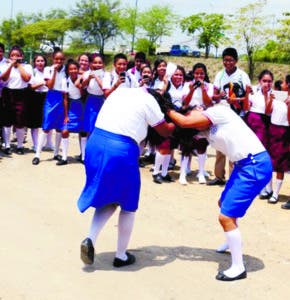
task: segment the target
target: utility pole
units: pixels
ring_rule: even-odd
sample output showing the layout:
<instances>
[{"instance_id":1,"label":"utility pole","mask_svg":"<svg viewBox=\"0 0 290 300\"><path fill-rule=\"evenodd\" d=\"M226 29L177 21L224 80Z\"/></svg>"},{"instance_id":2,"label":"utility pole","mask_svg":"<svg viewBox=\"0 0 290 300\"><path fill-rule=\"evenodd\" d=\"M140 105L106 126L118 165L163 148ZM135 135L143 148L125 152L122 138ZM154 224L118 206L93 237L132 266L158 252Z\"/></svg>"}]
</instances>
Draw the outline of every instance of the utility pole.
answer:
<instances>
[{"instance_id":1,"label":"utility pole","mask_svg":"<svg viewBox=\"0 0 290 300\"><path fill-rule=\"evenodd\" d=\"M135 52L134 51L135 38L136 28L137 11L138 7L138 0L135 0L135 4L134 19L134 24L132 38L131 49L131 53Z\"/></svg>"}]
</instances>

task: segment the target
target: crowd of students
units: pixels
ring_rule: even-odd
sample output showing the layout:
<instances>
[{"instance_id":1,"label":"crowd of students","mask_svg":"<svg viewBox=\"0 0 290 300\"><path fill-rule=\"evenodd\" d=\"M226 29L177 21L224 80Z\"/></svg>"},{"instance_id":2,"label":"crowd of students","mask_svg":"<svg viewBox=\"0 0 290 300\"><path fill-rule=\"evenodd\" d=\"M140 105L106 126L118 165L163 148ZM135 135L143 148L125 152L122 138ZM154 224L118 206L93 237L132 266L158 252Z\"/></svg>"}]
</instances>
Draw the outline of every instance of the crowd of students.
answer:
<instances>
[{"instance_id":1,"label":"crowd of students","mask_svg":"<svg viewBox=\"0 0 290 300\"><path fill-rule=\"evenodd\" d=\"M52 65L48 67L45 55L37 54L33 59L33 66L25 62L22 48L13 45L8 54L8 58L4 57L4 45L0 43L0 60L1 100L0 113L2 132L2 150L5 155L12 155L11 142L12 131L15 133L17 144L15 152L22 156L25 152L23 143L29 128L35 153L32 163L37 166L40 162L40 155L44 146L54 150L53 158L58 166L68 164L69 132L79 134L80 155L76 158L83 163L85 159L85 151L87 139L94 128L98 113L106 98L117 89L125 87L133 88L140 87L152 88L162 94L168 93L177 110L198 106L208 107L218 104L229 105L248 125L257 135L271 155L276 177L275 189L272 188L272 180L261 192L260 199L268 199L268 203L277 203L285 171L289 171L289 95L284 103L273 98L272 89L284 90L290 95L290 74L274 82L273 74L268 70L262 71L258 79L258 85L253 88L247 74L237 66L238 54L234 48L225 49L222 56L223 67L216 75L212 84L210 81L206 66L202 63L195 64L191 70L186 70L181 66L172 64L161 58L155 60L152 68L144 53L137 51L133 62L127 60L127 56L121 53L114 56L113 71L106 71L102 55L84 53L79 56L77 61L66 59L64 53L57 48L52 55ZM142 156L138 162L141 167L148 162L153 162L152 174L154 183L174 182L168 171L172 170L176 162L175 148L181 151L179 184L187 185L187 176L192 173L190 168L192 156L196 156L198 165L197 179L200 184L215 185L225 185L226 156L217 150L214 172L215 176L214 180L208 180L209 175L205 170L207 141L202 135L194 134L189 144L176 143L176 140L169 137L152 142L148 139L140 143L140 152ZM51 134L55 129L55 143L51 142ZM232 164L229 160L229 174L232 170ZM246 88L250 88L250 93L246 97ZM60 145L62 150L60 155Z\"/></svg>"},{"instance_id":2,"label":"crowd of students","mask_svg":"<svg viewBox=\"0 0 290 300\"><path fill-rule=\"evenodd\" d=\"M51 131L55 130L55 138L53 158L58 166L67 165L68 159L69 133L78 133L80 149L78 160L86 165L87 182L78 202L79 209L83 212L92 205L96 209L89 235L81 244L81 259L90 265L94 260L94 244L100 230L116 208L114 199L120 199L120 207L118 249L113 263L116 268L135 263L135 257L126 251L134 221L134 213L138 206L140 187L140 180L137 169L149 160L154 163L152 170L153 182L157 184L174 181L169 171L175 166L175 148L181 152L179 183L186 186L190 170L192 155L196 156L198 163L197 179L200 184L217 185L227 185L220 199L221 214L219 218L228 242L218 248L219 253L230 248L232 255L232 267L217 275L217 280L228 281L246 278L246 272L242 259L241 238L236 219L243 216L257 194L272 204L277 203L285 172L290 171L290 75L286 75L285 79L274 82L272 71L264 70L260 73L257 86L252 86L248 75L237 66L238 54L235 48L226 48L222 54L223 66L211 84L205 64L197 63L187 72L183 67L159 58L155 60L152 68L143 52L136 53L132 66L124 53L114 55L113 71L106 71L103 58L100 54L81 54L77 60L67 59L61 49L56 49L52 56L52 66L47 66L46 57L40 54L35 55L32 66L24 62L24 56L21 48L15 45L9 50L8 58L4 57L4 45L0 43L0 67L1 93L0 117L2 132L2 153L11 156L11 134L15 130L17 146L15 152L19 155L25 155L23 143L29 128L35 153L32 164L36 166L40 163L40 155L45 143L52 148ZM209 180L205 168L207 147L209 143L216 148L215 179ZM112 179L111 168L123 167L133 172L130 181L125 178L115 184L108 197L108 186ZM230 178L226 184L225 173L226 156L228 157ZM282 100L275 98L274 85L276 90L284 91ZM275 187L272 186L272 167L276 174ZM290 209L290 199L281 208ZM99 185L95 180L98 173ZM244 203L238 202L240 196ZM139 158L139 165L134 163ZM132 163L127 161L134 157Z\"/></svg>"}]
</instances>

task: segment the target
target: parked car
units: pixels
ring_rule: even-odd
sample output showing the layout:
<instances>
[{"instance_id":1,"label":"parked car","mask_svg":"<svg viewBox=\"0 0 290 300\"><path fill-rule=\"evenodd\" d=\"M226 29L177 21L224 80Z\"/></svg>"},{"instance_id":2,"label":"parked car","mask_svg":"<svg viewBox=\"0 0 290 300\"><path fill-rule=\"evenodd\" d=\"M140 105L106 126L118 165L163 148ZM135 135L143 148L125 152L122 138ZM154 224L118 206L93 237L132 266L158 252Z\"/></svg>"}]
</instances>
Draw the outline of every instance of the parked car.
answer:
<instances>
[{"instance_id":1,"label":"parked car","mask_svg":"<svg viewBox=\"0 0 290 300\"><path fill-rule=\"evenodd\" d=\"M181 45L175 44L177 45L172 45L171 49L169 53L169 55L174 56L187 56L200 57L201 54L200 51L196 50L192 50L189 46L185 45Z\"/></svg>"},{"instance_id":2,"label":"parked car","mask_svg":"<svg viewBox=\"0 0 290 300\"><path fill-rule=\"evenodd\" d=\"M172 46L169 53L172 56L188 56L190 52L190 47L186 45L172 45Z\"/></svg>"}]
</instances>

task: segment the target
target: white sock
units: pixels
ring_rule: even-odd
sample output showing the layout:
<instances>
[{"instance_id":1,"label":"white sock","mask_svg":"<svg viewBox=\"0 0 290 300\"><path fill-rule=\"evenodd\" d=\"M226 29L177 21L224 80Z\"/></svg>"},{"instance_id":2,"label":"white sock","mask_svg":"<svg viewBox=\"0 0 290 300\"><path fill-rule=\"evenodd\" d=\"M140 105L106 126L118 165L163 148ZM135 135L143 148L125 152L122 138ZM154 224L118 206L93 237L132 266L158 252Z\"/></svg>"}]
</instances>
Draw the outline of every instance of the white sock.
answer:
<instances>
[{"instance_id":1,"label":"white sock","mask_svg":"<svg viewBox=\"0 0 290 300\"><path fill-rule=\"evenodd\" d=\"M9 127L3 127L3 135L5 146L5 148L10 148L10 143L11 131L12 127L11 126Z\"/></svg>"},{"instance_id":2,"label":"white sock","mask_svg":"<svg viewBox=\"0 0 290 300\"><path fill-rule=\"evenodd\" d=\"M162 167L161 174L163 177L167 175L168 171L169 163L170 163L171 155L169 154L163 155L164 157L162 163Z\"/></svg>"},{"instance_id":3,"label":"white sock","mask_svg":"<svg viewBox=\"0 0 290 300\"><path fill-rule=\"evenodd\" d=\"M180 173L179 180L182 181L186 181L187 168L189 159L189 156L181 156L180 169Z\"/></svg>"},{"instance_id":4,"label":"white sock","mask_svg":"<svg viewBox=\"0 0 290 300\"><path fill-rule=\"evenodd\" d=\"M50 130L47 135L46 140L46 146L49 147L53 147L52 138L52 134L53 134L52 130Z\"/></svg>"},{"instance_id":5,"label":"white sock","mask_svg":"<svg viewBox=\"0 0 290 300\"><path fill-rule=\"evenodd\" d=\"M277 198L278 198L279 193L282 186L283 180L284 179L276 179L276 183L275 187L273 191L273 196Z\"/></svg>"},{"instance_id":6,"label":"white sock","mask_svg":"<svg viewBox=\"0 0 290 300\"><path fill-rule=\"evenodd\" d=\"M224 242L226 243L224 243L217 248L216 251L217 252L224 252L229 249L229 246L227 241ZM236 218L236 223L237 227L240 222L240 218Z\"/></svg>"},{"instance_id":7,"label":"white sock","mask_svg":"<svg viewBox=\"0 0 290 300\"><path fill-rule=\"evenodd\" d=\"M25 129L23 128L16 128L16 132L17 144L17 148L21 148L23 147L23 143L25 134Z\"/></svg>"},{"instance_id":8,"label":"white sock","mask_svg":"<svg viewBox=\"0 0 290 300\"><path fill-rule=\"evenodd\" d=\"M98 210L96 209L92 220L88 237L92 240L93 245L95 245L96 241L97 238L100 232L108 220L116 210L116 206L112 205L108 205L110 206L107 206L102 209Z\"/></svg>"},{"instance_id":9,"label":"white sock","mask_svg":"<svg viewBox=\"0 0 290 300\"><path fill-rule=\"evenodd\" d=\"M118 237L117 248L116 257L126 261L127 257L126 252L128 246L132 231L134 223L135 216L135 212L130 212L122 210L121 210L119 215L118 228Z\"/></svg>"},{"instance_id":10,"label":"white sock","mask_svg":"<svg viewBox=\"0 0 290 300\"><path fill-rule=\"evenodd\" d=\"M56 132L55 135L55 143L54 156L57 156L59 153L60 144L61 140L61 132Z\"/></svg>"},{"instance_id":11,"label":"white sock","mask_svg":"<svg viewBox=\"0 0 290 300\"><path fill-rule=\"evenodd\" d=\"M245 267L243 262L242 247L242 241L240 232L239 228L236 228L236 229L226 232L225 233L227 241L231 254L232 263L230 268L224 271L224 274L229 277L235 277L240 274L245 270Z\"/></svg>"},{"instance_id":12,"label":"white sock","mask_svg":"<svg viewBox=\"0 0 290 300\"><path fill-rule=\"evenodd\" d=\"M160 171L160 168L162 164L164 158L162 154L161 155L159 151L156 151L155 158L153 173L153 175L157 175Z\"/></svg>"},{"instance_id":13,"label":"white sock","mask_svg":"<svg viewBox=\"0 0 290 300\"><path fill-rule=\"evenodd\" d=\"M63 138L61 139L62 151L62 160L65 160L66 162L67 158L68 150L69 142L69 138Z\"/></svg>"},{"instance_id":14,"label":"white sock","mask_svg":"<svg viewBox=\"0 0 290 300\"><path fill-rule=\"evenodd\" d=\"M43 131L42 131L39 136L38 140L38 144L37 145L35 157L39 158L40 156L41 151L44 143L47 137L47 133Z\"/></svg>"},{"instance_id":15,"label":"white sock","mask_svg":"<svg viewBox=\"0 0 290 300\"><path fill-rule=\"evenodd\" d=\"M38 135L39 129L37 128L31 128L31 134L33 145L34 150L36 150L38 142Z\"/></svg>"},{"instance_id":16,"label":"white sock","mask_svg":"<svg viewBox=\"0 0 290 300\"><path fill-rule=\"evenodd\" d=\"M80 144L81 148L81 152L82 160L86 159L85 158L85 150L87 141L87 137L81 137Z\"/></svg>"},{"instance_id":17,"label":"white sock","mask_svg":"<svg viewBox=\"0 0 290 300\"><path fill-rule=\"evenodd\" d=\"M204 175L205 171L204 172L205 162L207 157L206 153L202 154L198 154L197 158L198 162L199 173L203 175Z\"/></svg>"},{"instance_id":18,"label":"white sock","mask_svg":"<svg viewBox=\"0 0 290 300\"><path fill-rule=\"evenodd\" d=\"M268 183L265 188L267 193L271 193L273 191L272 186L272 178Z\"/></svg>"}]
</instances>

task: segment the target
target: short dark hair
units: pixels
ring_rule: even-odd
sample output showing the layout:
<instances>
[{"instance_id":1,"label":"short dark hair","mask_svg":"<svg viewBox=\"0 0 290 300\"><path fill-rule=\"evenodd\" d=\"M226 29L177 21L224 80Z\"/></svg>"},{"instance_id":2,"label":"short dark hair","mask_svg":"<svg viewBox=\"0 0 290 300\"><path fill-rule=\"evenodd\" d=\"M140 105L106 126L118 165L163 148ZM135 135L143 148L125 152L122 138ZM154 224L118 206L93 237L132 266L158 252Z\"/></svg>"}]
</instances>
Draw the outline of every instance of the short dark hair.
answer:
<instances>
[{"instance_id":1,"label":"short dark hair","mask_svg":"<svg viewBox=\"0 0 290 300\"><path fill-rule=\"evenodd\" d=\"M5 45L4 44L0 42L0 47L3 51L4 53L5 51Z\"/></svg>"},{"instance_id":2,"label":"short dark hair","mask_svg":"<svg viewBox=\"0 0 290 300\"><path fill-rule=\"evenodd\" d=\"M231 47L227 47L229 48L224 49L222 54L222 58L226 57L224 56L229 56L233 57L237 62L238 58L238 54L236 49Z\"/></svg>"},{"instance_id":3,"label":"short dark hair","mask_svg":"<svg viewBox=\"0 0 290 300\"><path fill-rule=\"evenodd\" d=\"M137 59L141 60L145 62L146 58L146 54L144 52L140 51L139 53L138 51L135 55L135 61Z\"/></svg>"},{"instance_id":4,"label":"short dark hair","mask_svg":"<svg viewBox=\"0 0 290 300\"><path fill-rule=\"evenodd\" d=\"M128 60L126 55L122 53L119 53L115 55L113 60L115 64L117 61L117 60L121 59L125 59L127 62Z\"/></svg>"}]
</instances>

